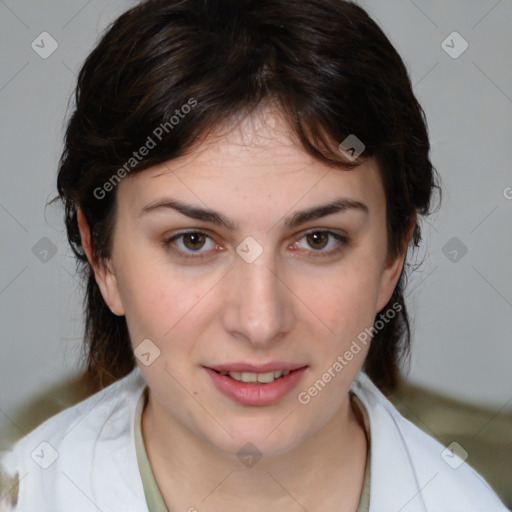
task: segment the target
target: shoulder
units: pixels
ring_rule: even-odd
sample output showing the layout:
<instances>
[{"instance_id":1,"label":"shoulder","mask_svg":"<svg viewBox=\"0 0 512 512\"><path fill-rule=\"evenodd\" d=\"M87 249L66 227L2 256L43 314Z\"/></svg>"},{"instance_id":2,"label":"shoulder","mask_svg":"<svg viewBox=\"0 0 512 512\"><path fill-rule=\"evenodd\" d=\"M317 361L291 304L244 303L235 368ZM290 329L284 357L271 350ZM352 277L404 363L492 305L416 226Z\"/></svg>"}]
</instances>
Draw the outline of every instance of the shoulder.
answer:
<instances>
[{"instance_id":1,"label":"shoulder","mask_svg":"<svg viewBox=\"0 0 512 512\"><path fill-rule=\"evenodd\" d=\"M115 493L116 481L126 486L126 494L135 493L140 498L139 478L133 436L133 428L136 405L146 384L137 367L129 375L79 403L50 418L16 443L9 451L2 454L2 472L6 481L17 478L19 482L17 497L19 510L26 512L53 510L68 510L70 506L76 511L97 510L93 505L95 501L108 502L110 494ZM107 477L112 480L110 492L104 482Z\"/></svg>"},{"instance_id":2,"label":"shoulder","mask_svg":"<svg viewBox=\"0 0 512 512\"><path fill-rule=\"evenodd\" d=\"M371 503L370 512L386 512L394 507L403 512L439 510L446 512L503 512L508 511L481 475L466 463L464 454L459 457L457 449L451 450L428 435L400 414L394 406L373 383L365 373L361 372L353 382L351 389L366 407L370 423L371 455Z\"/></svg>"}]
</instances>

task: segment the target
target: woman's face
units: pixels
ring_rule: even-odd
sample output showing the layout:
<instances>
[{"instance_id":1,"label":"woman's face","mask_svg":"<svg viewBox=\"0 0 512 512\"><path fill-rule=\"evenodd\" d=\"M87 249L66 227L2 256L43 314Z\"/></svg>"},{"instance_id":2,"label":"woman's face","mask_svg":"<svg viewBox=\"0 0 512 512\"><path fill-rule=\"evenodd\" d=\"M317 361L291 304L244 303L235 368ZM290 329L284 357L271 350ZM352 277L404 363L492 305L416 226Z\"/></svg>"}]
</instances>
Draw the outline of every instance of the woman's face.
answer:
<instances>
[{"instance_id":1,"label":"woman's face","mask_svg":"<svg viewBox=\"0 0 512 512\"><path fill-rule=\"evenodd\" d=\"M208 140L188 155L130 176L117 186L117 210L110 271L95 273L105 299L115 314L125 315L139 366L151 390L154 409L165 419L225 452L235 453L248 441L265 454L284 453L316 434L346 402L348 388L363 364L369 345L361 342L362 335L389 299L401 272L402 258L387 262L386 209L384 190L375 162L370 159L352 171L331 168L311 157L292 139L281 119L267 110L245 120L226 136ZM222 376L210 368L237 370L237 363L249 373L266 373L270 370L298 369L269 384L237 382L244 375ZM338 212L325 206L338 202ZM189 214L180 213L178 206L189 208ZM269 381L273 375L258 376Z\"/></svg>"}]
</instances>

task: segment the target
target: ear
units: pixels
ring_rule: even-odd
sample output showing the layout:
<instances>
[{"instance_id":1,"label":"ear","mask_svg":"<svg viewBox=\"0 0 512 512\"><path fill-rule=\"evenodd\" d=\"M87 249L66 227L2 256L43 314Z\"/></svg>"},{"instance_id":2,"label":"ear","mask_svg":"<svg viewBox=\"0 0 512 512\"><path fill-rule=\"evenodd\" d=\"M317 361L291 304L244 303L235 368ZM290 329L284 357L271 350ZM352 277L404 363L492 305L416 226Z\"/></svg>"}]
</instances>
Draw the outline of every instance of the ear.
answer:
<instances>
[{"instance_id":1,"label":"ear","mask_svg":"<svg viewBox=\"0 0 512 512\"><path fill-rule=\"evenodd\" d=\"M84 214L78 207L77 214L78 225L81 237L82 246L87 256L90 265L93 270L96 282L99 287L104 300L112 312L116 315L121 316L125 314L120 297L116 275L111 268L111 262L98 262L94 260L91 242L90 229Z\"/></svg>"},{"instance_id":2,"label":"ear","mask_svg":"<svg viewBox=\"0 0 512 512\"><path fill-rule=\"evenodd\" d=\"M416 226L416 212L414 212L407 234L399 254L392 258L387 258L382 274L376 312L377 313L383 309L390 299L397 284L404 264L407 251L407 248L412 237Z\"/></svg>"}]
</instances>

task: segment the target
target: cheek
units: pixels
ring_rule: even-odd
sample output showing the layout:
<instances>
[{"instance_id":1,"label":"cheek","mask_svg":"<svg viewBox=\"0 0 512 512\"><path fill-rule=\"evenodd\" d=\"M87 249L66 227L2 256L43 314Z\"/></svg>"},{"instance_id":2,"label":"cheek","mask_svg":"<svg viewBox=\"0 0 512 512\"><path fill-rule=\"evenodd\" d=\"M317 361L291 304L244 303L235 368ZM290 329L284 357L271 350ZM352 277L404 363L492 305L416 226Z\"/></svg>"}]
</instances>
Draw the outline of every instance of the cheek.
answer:
<instances>
[{"instance_id":1,"label":"cheek","mask_svg":"<svg viewBox=\"0 0 512 512\"><path fill-rule=\"evenodd\" d=\"M141 244L130 244L126 243L124 247L119 247L116 272L119 293L125 310L126 320L135 344L137 337L160 338L190 309L192 301L197 294L190 288L185 287L181 282L182 280L171 267L162 260L161 256L155 257L155 252L146 248Z\"/></svg>"},{"instance_id":2,"label":"cheek","mask_svg":"<svg viewBox=\"0 0 512 512\"><path fill-rule=\"evenodd\" d=\"M378 285L379 281L377 267L371 260L361 257L337 269L322 280L322 286L316 286L307 292L308 304L312 304L312 308L330 329L330 334L334 334L336 341L340 343L340 338L345 341L353 338L363 329L373 324L379 289Z\"/></svg>"},{"instance_id":3,"label":"cheek","mask_svg":"<svg viewBox=\"0 0 512 512\"><path fill-rule=\"evenodd\" d=\"M125 310L126 320L134 345L139 341L146 338L152 339L162 349L171 342L174 350L181 344L179 340L193 337L201 322L207 322L209 317L205 307L210 303L207 297L215 286L220 277L211 272L201 274L193 269L180 268L152 255L145 256L141 253L123 259L119 270L118 287Z\"/></svg>"}]
</instances>

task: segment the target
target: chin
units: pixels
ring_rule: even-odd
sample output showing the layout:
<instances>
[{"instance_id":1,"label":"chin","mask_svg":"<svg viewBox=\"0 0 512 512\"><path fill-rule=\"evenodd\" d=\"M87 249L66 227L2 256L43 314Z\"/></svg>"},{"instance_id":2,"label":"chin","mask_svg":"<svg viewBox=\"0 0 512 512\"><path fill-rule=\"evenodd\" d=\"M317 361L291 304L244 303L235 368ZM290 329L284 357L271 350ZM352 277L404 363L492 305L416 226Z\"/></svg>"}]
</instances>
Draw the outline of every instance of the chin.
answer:
<instances>
[{"instance_id":1,"label":"chin","mask_svg":"<svg viewBox=\"0 0 512 512\"><path fill-rule=\"evenodd\" d=\"M246 420L222 423L224 427L232 436L226 435L222 436L222 439L211 439L211 443L221 451L240 457L246 450L249 454L253 451L257 454L264 455L265 457L281 455L288 452L300 444L303 437L299 432L295 433L291 429L292 425L288 425L287 420L281 422L285 416L278 418L269 417L264 421ZM275 429L282 422L283 429ZM284 428L285 423L287 428Z\"/></svg>"}]
</instances>

